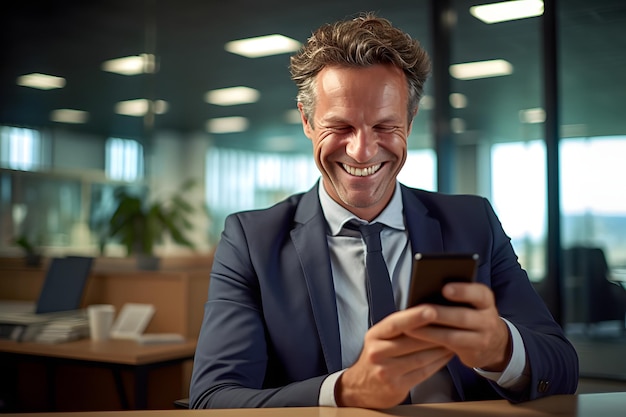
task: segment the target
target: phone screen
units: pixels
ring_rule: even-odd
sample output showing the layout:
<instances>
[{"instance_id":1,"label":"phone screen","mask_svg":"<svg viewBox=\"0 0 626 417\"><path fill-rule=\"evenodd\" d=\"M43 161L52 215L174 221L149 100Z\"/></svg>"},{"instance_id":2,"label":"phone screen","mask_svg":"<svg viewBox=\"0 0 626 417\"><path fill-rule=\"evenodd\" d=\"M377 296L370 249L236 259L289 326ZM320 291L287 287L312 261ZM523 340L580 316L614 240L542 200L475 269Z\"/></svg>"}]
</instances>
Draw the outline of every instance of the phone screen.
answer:
<instances>
[{"instance_id":1,"label":"phone screen","mask_svg":"<svg viewBox=\"0 0 626 417\"><path fill-rule=\"evenodd\" d=\"M479 255L475 254L455 253L433 254L417 253L414 258L409 297L407 306L411 307L418 304L427 303L445 305L468 305L451 302L444 297L441 292L444 285L450 282L471 282L475 281Z\"/></svg>"}]
</instances>

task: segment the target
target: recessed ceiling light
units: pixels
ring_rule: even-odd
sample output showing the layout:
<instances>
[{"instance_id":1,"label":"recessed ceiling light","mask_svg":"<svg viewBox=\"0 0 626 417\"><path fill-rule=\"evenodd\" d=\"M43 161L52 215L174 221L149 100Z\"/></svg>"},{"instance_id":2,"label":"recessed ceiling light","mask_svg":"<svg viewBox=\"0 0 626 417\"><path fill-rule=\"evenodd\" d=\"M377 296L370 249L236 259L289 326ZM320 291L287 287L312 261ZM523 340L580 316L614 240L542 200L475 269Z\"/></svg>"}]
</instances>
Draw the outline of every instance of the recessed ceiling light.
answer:
<instances>
[{"instance_id":1,"label":"recessed ceiling light","mask_svg":"<svg viewBox=\"0 0 626 417\"><path fill-rule=\"evenodd\" d=\"M475 17L488 24L533 17L542 15L544 10L544 5L542 0L516 0L482 5L470 7L470 13Z\"/></svg>"},{"instance_id":2,"label":"recessed ceiling light","mask_svg":"<svg viewBox=\"0 0 626 417\"><path fill-rule=\"evenodd\" d=\"M450 121L450 127L453 133L460 134L465 132L466 130L466 124L464 119L460 118L452 118Z\"/></svg>"},{"instance_id":3,"label":"recessed ceiling light","mask_svg":"<svg viewBox=\"0 0 626 417\"><path fill-rule=\"evenodd\" d=\"M87 122L89 115L89 113L85 111L70 109L56 109L51 112L50 116L50 120L57 122L64 123L81 124Z\"/></svg>"},{"instance_id":4,"label":"recessed ceiling light","mask_svg":"<svg viewBox=\"0 0 626 417\"><path fill-rule=\"evenodd\" d=\"M115 108L115 112L122 115L132 116L139 117L143 116L147 114L149 109L149 100L145 99L136 99L116 103ZM168 103L162 100L155 100L154 103L154 108L155 114L162 114L166 112L168 108Z\"/></svg>"},{"instance_id":5,"label":"recessed ceiling light","mask_svg":"<svg viewBox=\"0 0 626 417\"><path fill-rule=\"evenodd\" d=\"M434 107L434 97L433 97L429 95L425 95L420 99L419 108L421 110L432 110Z\"/></svg>"},{"instance_id":6,"label":"recessed ceiling light","mask_svg":"<svg viewBox=\"0 0 626 417\"><path fill-rule=\"evenodd\" d=\"M467 80L492 77L508 75L513 72L513 66L508 61L501 59L496 60L482 61L451 65L449 69L450 74L455 78L462 80Z\"/></svg>"},{"instance_id":7,"label":"recessed ceiling light","mask_svg":"<svg viewBox=\"0 0 626 417\"><path fill-rule=\"evenodd\" d=\"M291 109L284 112L284 119L286 123L293 124L300 124L301 122L301 115L299 110L297 109Z\"/></svg>"},{"instance_id":8,"label":"recessed ceiling light","mask_svg":"<svg viewBox=\"0 0 626 417\"><path fill-rule=\"evenodd\" d=\"M453 108L457 109L461 109L467 107L467 98L468 97L463 94L459 93L452 93L449 97L450 104Z\"/></svg>"},{"instance_id":9,"label":"recessed ceiling light","mask_svg":"<svg viewBox=\"0 0 626 417\"><path fill-rule=\"evenodd\" d=\"M227 106L257 102L260 96L259 91L248 87L239 86L237 87L225 88L208 91L205 96L205 101L212 104L224 106Z\"/></svg>"},{"instance_id":10,"label":"recessed ceiling light","mask_svg":"<svg viewBox=\"0 0 626 417\"><path fill-rule=\"evenodd\" d=\"M252 58L254 58L292 52L296 51L300 48L301 44L297 41L279 34L270 35L232 41L225 44L225 49L229 52Z\"/></svg>"},{"instance_id":11,"label":"recessed ceiling light","mask_svg":"<svg viewBox=\"0 0 626 417\"><path fill-rule=\"evenodd\" d=\"M519 111L519 118L522 123L534 124L541 123L545 122L546 115L545 114L545 110L542 108L530 108L532 109L527 109Z\"/></svg>"},{"instance_id":12,"label":"recessed ceiling light","mask_svg":"<svg viewBox=\"0 0 626 417\"><path fill-rule=\"evenodd\" d=\"M589 136L588 128L586 124L570 124L566 125L562 125L560 131L561 137L585 137Z\"/></svg>"},{"instance_id":13,"label":"recessed ceiling light","mask_svg":"<svg viewBox=\"0 0 626 417\"><path fill-rule=\"evenodd\" d=\"M110 60L104 62L101 67L104 71L116 73L124 75L135 75L145 73L155 73L155 58L153 54L140 54L142 55L124 57Z\"/></svg>"},{"instance_id":14,"label":"recessed ceiling light","mask_svg":"<svg viewBox=\"0 0 626 417\"><path fill-rule=\"evenodd\" d=\"M55 89L65 87L66 81L64 78L45 74L37 73L33 73L18 77L17 82L18 85L23 86L45 90Z\"/></svg>"},{"instance_id":15,"label":"recessed ceiling light","mask_svg":"<svg viewBox=\"0 0 626 417\"><path fill-rule=\"evenodd\" d=\"M230 133L241 132L247 130L249 123L246 117L227 117L210 119L207 121L206 128L208 132L213 133Z\"/></svg>"}]
</instances>

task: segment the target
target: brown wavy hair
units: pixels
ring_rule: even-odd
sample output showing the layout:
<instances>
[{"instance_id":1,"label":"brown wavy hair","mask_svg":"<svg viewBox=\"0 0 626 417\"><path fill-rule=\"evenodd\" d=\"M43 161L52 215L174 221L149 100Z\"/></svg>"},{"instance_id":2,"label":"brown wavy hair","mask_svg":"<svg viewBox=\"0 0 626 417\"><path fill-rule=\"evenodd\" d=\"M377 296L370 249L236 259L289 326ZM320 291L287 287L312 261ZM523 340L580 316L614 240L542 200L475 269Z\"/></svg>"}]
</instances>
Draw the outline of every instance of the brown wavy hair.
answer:
<instances>
[{"instance_id":1,"label":"brown wavy hair","mask_svg":"<svg viewBox=\"0 0 626 417\"><path fill-rule=\"evenodd\" d=\"M365 13L355 18L324 25L317 29L298 52L290 58L290 68L291 76L298 88L297 101L302 103L305 116L310 122L315 109L316 92L315 81L317 75L325 66L367 67L378 64L390 64L403 70L407 80L409 96L407 113L410 122L416 110L423 92L423 88L431 69L430 58L417 40L413 39L406 33L395 27L386 19L378 17L371 13Z\"/></svg>"}]
</instances>

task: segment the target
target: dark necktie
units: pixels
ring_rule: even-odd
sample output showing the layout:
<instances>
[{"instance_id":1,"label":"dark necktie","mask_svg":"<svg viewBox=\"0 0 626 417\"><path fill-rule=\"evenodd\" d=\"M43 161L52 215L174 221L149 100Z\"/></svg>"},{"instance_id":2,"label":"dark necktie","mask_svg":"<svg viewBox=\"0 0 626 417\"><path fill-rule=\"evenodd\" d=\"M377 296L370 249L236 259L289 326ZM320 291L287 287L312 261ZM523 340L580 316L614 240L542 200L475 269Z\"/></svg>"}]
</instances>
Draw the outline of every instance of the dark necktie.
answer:
<instances>
[{"instance_id":1,"label":"dark necktie","mask_svg":"<svg viewBox=\"0 0 626 417\"><path fill-rule=\"evenodd\" d=\"M366 290L368 299L370 314L370 326L376 323L388 315L396 310L391 282L386 264L383 257L381 244L380 233L383 227L382 223L376 223L368 225L349 222L346 227L352 229L357 228L359 229L367 247L366 262Z\"/></svg>"},{"instance_id":2,"label":"dark necktie","mask_svg":"<svg viewBox=\"0 0 626 417\"><path fill-rule=\"evenodd\" d=\"M365 242L367 248L366 261L366 290L368 299L370 314L370 327L388 315L396 311L392 286L388 271L382 252L380 233L384 226L380 223L375 223L367 225L358 223L354 221L350 221L344 225L345 228L353 230L359 230ZM411 404L410 392L401 404Z\"/></svg>"}]
</instances>

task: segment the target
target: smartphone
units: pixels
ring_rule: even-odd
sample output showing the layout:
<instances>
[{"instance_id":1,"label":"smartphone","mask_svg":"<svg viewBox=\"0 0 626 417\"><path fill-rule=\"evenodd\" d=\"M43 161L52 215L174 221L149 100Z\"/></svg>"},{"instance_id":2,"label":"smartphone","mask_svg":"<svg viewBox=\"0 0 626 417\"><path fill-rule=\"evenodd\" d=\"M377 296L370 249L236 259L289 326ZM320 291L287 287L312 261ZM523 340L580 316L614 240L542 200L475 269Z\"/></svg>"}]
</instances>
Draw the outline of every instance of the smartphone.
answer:
<instances>
[{"instance_id":1,"label":"smartphone","mask_svg":"<svg viewBox=\"0 0 626 417\"><path fill-rule=\"evenodd\" d=\"M475 282L477 267L479 257L478 254L466 253L449 253L435 254L417 253L414 257L412 274L407 308L419 304L426 303L444 305L450 306L455 305L468 306L467 304L457 303L451 301L445 298L441 292L444 285L450 282Z\"/></svg>"}]
</instances>

